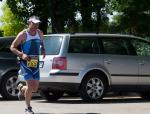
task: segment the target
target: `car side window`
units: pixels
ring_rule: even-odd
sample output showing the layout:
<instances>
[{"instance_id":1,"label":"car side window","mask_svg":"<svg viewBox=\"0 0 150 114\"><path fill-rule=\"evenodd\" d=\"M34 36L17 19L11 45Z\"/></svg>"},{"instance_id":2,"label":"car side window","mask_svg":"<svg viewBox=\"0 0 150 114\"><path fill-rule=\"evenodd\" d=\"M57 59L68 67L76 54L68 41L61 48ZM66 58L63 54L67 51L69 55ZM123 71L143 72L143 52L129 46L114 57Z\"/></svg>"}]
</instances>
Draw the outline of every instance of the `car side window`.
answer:
<instances>
[{"instance_id":1,"label":"car side window","mask_svg":"<svg viewBox=\"0 0 150 114\"><path fill-rule=\"evenodd\" d=\"M136 50L137 55L140 56L150 56L150 43L147 42L142 40L133 39L132 42L132 43Z\"/></svg>"},{"instance_id":2,"label":"car side window","mask_svg":"<svg viewBox=\"0 0 150 114\"><path fill-rule=\"evenodd\" d=\"M128 38L126 38L126 44L129 56L130 55L137 55L136 50L132 44L132 41L130 37Z\"/></svg>"},{"instance_id":3,"label":"car side window","mask_svg":"<svg viewBox=\"0 0 150 114\"><path fill-rule=\"evenodd\" d=\"M94 38L93 36L93 38L83 37L75 37L77 38L74 37L72 38L70 38L69 46L68 51L70 53L86 53L91 54L89 53L95 54L99 54L99 49L98 38Z\"/></svg>"},{"instance_id":4,"label":"car side window","mask_svg":"<svg viewBox=\"0 0 150 114\"><path fill-rule=\"evenodd\" d=\"M108 38L102 38L103 45L104 49L104 54L109 54L124 55L128 55L127 47L126 44L125 40L124 40L120 38L115 38L112 37Z\"/></svg>"},{"instance_id":5,"label":"car side window","mask_svg":"<svg viewBox=\"0 0 150 114\"><path fill-rule=\"evenodd\" d=\"M1 40L0 45L0 52L11 52L10 49L11 41L6 41L8 40L4 41L6 40Z\"/></svg>"}]
</instances>

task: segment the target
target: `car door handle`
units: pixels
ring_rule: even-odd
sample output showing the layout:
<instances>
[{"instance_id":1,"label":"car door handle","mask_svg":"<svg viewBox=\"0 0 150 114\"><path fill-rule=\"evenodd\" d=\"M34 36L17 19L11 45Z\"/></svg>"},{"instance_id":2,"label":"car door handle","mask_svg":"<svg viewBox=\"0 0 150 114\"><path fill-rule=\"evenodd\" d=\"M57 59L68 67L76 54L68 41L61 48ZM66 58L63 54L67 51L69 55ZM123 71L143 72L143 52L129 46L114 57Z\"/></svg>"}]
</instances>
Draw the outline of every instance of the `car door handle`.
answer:
<instances>
[{"instance_id":1,"label":"car door handle","mask_svg":"<svg viewBox=\"0 0 150 114\"><path fill-rule=\"evenodd\" d=\"M105 60L105 63L110 64L112 61L113 60Z\"/></svg>"},{"instance_id":2,"label":"car door handle","mask_svg":"<svg viewBox=\"0 0 150 114\"><path fill-rule=\"evenodd\" d=\"M140 63L139 61L139 65L144 65L145 61L141 61Z\"/></svg>"},{"instance_id":3,"label":"car door handle","mask_svg":"<svg viewBox=\"0 0 150 114\"><path fill-rule=\"evenodd\" d=\"M139 65L144 65L144 63L139 63Z\"/></svg>"}]
</instances>

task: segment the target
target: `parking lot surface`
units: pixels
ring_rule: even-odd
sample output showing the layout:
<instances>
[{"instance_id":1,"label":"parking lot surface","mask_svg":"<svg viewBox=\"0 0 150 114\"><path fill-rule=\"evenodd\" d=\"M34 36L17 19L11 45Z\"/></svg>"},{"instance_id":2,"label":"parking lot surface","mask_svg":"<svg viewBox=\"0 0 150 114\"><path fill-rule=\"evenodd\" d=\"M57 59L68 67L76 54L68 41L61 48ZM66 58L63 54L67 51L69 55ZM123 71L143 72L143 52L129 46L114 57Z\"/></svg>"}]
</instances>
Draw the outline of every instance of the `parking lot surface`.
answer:
<instances>
[{"instance_id":1,"label":"parking lot surface","mask_svg":"<svg viewBox=\"0 0 150 114\"><path fill-rule=\"evenodd\" d=\"M87 103L83 102L80 98L74 98L66 97L59 100L55 102L48 102L45 100L41 98L34 98L32 102L33 109L35 112L35 114L150 114L150 101L141 99L139 96L118 96L116 97L105 97L102 101L101 103ZM24 109L25 105L24 101L7 101L0 98L0 114L24 114Z\"/></svg>"}]
</instances>

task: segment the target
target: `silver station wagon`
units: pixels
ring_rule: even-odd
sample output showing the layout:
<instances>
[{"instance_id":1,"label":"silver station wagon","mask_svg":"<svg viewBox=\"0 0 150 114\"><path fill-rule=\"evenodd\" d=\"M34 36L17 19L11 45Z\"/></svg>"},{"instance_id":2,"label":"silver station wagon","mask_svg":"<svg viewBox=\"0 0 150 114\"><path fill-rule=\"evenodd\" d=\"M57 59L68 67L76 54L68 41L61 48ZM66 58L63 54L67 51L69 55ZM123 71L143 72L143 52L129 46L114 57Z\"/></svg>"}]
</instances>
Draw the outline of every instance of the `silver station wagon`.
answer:
<instances>
[{"instance_id":1,"label":"silver station wagon","mask_svg":"<svg viewBox=\"0 0 150 114\"><path fill-rule=\"evenodd\" d=\"M80 97L85 101L90 102L100 102L100 101L108 91L123 91L134 92L132 91L140 92L143 98L148 98L150 94L150 42L142 38L130 35L108 34L80 33L82 34L76 33L78 34L54 34L45 36L44 42L46 50L46 57L43 59L41 55L40 60L40 68L41 78L40 89L43 96L49 101L53 101L57 100L62 97L64 92L73 93L79 93Z\"/></svg>"}]
</instances>

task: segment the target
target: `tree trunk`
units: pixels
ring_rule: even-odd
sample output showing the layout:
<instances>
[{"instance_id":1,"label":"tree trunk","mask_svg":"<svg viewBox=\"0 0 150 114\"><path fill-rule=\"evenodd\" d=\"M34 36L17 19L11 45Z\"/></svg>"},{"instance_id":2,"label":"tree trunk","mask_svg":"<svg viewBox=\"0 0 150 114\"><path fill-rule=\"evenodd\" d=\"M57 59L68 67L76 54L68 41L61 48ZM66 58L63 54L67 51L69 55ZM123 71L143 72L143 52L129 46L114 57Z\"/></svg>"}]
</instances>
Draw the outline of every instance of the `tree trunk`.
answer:
<instances>
[{"instance_id":1,"label":"tree trunk","mask_svg":"<svg viewBox=\"0 0 150 114\"><path fill-rule=\"evenodd\" d=\"M52 24L52 33L63 33L64 31L64 23L63 16L65 16L65 14L62 14L60 10L59 12L60 8L59 7L60 1L56 0L52 0L51 3L52 3L51 7L52 5L52 10L51 8L52 12L51 20Z\"/></svg>"},{"instance_id":2,"label":"tree trunk","mask_svg":"<svg viewBox=\"0 0 150 114\"><path fill-rule=\"evenodd\" d=\"M91 0L80 0L81 8L82 22L82 26L83 32L89 32L93 31L93 24L91 18L91 14L92 12L90 4L91 6L90 1Z\"/></svg>"},{"instance_id":3,"label":"tree trunk","mask_svg":"<svg viewBox=\"0 0 150 114\"><path fill-rule=\"evenodd\" d=\"M98 7L96 13L97 11L97 15L96 25L95 29L96 27L96 32L99 32L100 30L100 25L102 20L101 19L100 9Z\"/></svg>"},{"instance_id":4,"label":"tree trunk","mask_svg":"<svg viewBox=\"0 0 150 114\"><path fill-rule=\"evenodd\" d=\"M40 28L39 26L40 30L42 30L44 34L47 34L48 21L48 18L42 18L41 21Z\"/></svg>"}]
</instances>

